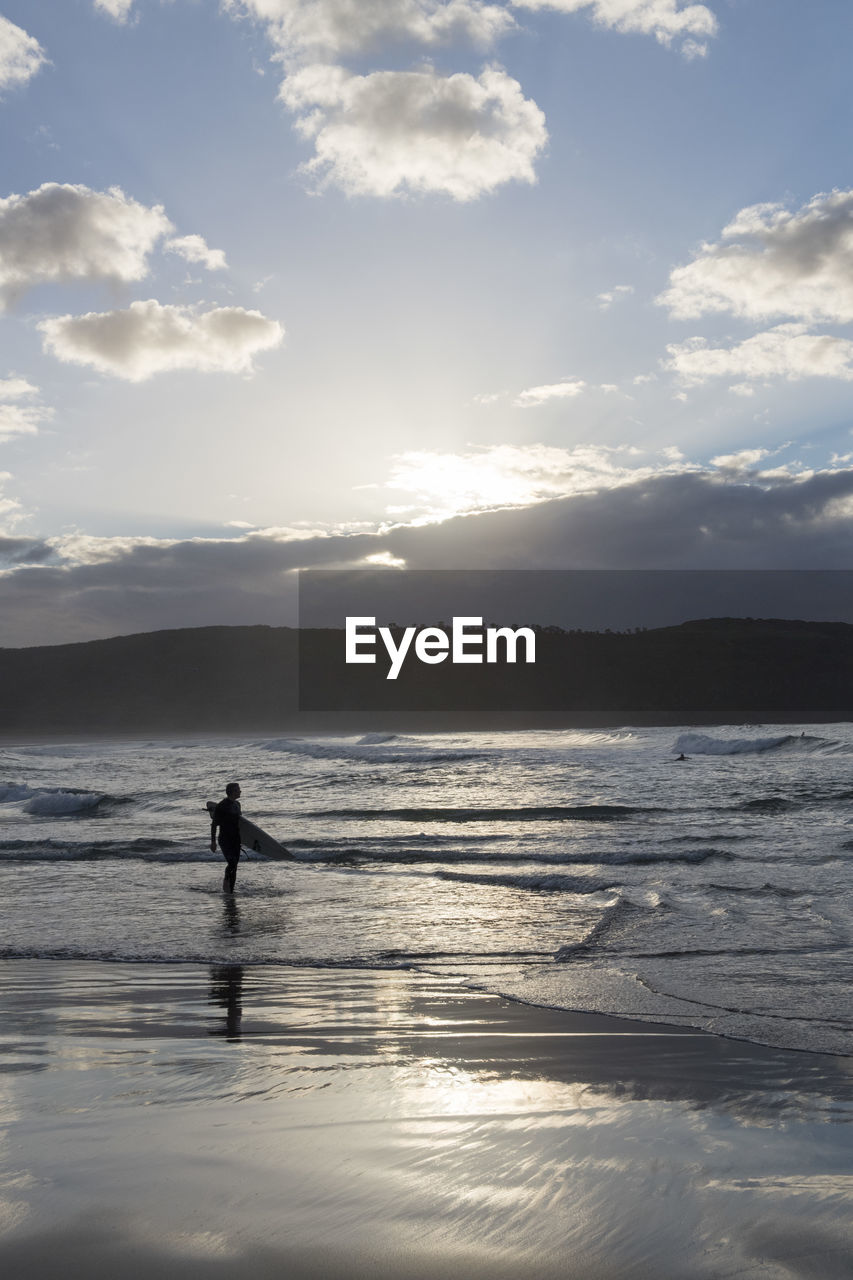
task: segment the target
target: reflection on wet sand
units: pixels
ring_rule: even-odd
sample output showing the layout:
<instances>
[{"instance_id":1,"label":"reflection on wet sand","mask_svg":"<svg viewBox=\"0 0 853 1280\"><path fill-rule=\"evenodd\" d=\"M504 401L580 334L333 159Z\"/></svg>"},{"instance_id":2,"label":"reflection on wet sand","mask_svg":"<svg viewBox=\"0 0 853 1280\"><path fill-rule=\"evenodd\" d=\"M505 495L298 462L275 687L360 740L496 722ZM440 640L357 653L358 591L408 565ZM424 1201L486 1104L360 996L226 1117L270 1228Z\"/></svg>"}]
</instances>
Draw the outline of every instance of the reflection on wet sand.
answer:
<instances>
[{"instance_id":1,"label":"reflection on wet sand","mask_svg":"<svg viewBox=\"0 0 853 1280\"><path fill-rule=\"evenodd\" d=\"M223 898L223 935L234 937L239 936L241 919L239 906L236 896L232 893L224 893Z\"/></svg>"},{"instance_id":2,"label":"reflection on wet sand","mask_svg":"<svg viewBox=\"0 0 853 1280\"><path fill-rule=\"evenodd\" d=\"M848 1280L853 1246L853 1183L849 1171L849 1122L853 1117L851 1060L769 1049L669 1027L525 1006L467 989L447 975L318 968L132 965L14 961L0 968L5 1061L40 1054L43 1070L0 1073L0 1104L11 1139L0 1151L0 1269L7 1274L48 1275L60 1256L93 1280L115 1275L116 1258L138 1258L141 1278L148 1262L183 1280L238 1280L245 1275L387 1280L525 1276L525 1280L721 1280ZM2 1218L6 1193L15 1217Z\"/></svg>"},{"instance_id":3,"label":"reflection on wet sand","mask_svg":"<svg viewBox=\"0 0 853 1280\"><path fill-rule=\"evenodd\" d=\"M221 966L210 966L210 988L209 1003L220 1007L225 1010L224 1026L222 1019L218 1019L215 1025L211 1025L208 1029L210 1036L224 1036L227 1040L237 1042L241 1039L243 977L243 967L239 965L225 965Z\"/></svg>"}]
</instances>

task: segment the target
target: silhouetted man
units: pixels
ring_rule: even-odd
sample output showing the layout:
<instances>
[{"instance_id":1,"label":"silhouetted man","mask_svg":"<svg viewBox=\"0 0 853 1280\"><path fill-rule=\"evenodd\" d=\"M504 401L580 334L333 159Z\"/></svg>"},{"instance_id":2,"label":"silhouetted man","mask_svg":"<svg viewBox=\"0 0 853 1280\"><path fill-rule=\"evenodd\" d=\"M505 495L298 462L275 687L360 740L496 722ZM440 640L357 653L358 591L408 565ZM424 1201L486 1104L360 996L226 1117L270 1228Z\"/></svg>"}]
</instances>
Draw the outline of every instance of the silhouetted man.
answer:
<instances>
[{"instance_id":1,"label":"silhouetted man","mask_svg":"<svg viewBox=\"0 0 853 1280\"><path fill-rule=\"evenodd\" d=\"M231 782L225 788L225 798L217 804L212 814L211 831L211 851L215 853L217 845L217 827L219 831L218 844L227 864L222 890L233 893L241 848L240 841L240 823L241 807L239 801L241 790L239 783Z\"/></svg>"}]
</instances>

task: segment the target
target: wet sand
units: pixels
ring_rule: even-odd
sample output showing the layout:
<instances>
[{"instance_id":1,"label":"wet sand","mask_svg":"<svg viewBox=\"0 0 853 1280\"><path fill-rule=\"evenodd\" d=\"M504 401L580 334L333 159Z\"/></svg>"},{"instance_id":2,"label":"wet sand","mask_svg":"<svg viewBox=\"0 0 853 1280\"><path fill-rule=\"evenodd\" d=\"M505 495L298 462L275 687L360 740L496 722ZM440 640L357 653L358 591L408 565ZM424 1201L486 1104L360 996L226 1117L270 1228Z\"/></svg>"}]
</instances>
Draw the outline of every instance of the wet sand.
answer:
<instances>
[{"instance_id":1,"label":"wet sand","mask_svg":"<svg viewBox=\"0 0 853 1280\"><path fill-rule=\"evenodd\" d=\"M11 960L0 963L0 1270L8 1276L83 1278L174 1276L182 1280L228 1280L234 1277L344 1278L594 1280L849 1279L853 1266L853 1060L764 1048L675 1027L538 1009L466 989L453 978L403 972Z\"/></svg>"}]
</instances>

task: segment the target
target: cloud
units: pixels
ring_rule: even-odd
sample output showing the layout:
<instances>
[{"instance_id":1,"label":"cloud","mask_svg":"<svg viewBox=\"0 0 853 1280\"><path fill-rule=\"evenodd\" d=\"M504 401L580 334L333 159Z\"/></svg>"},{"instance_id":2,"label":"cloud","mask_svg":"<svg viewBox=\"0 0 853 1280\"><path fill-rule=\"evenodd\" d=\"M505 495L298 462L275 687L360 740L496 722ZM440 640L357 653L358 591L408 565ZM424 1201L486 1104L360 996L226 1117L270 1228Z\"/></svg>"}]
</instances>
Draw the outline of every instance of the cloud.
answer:
<instances>
[{"instance_id":1,"label":"cloud","mask_svg":"<svg viewBox=\"0 0 853 1280\"><path fill-rule=\"evenodd\" d=\"M39 424L48 416L47 410L33 406L26 406L0 402L0 443L5 443L14 438L24 435L33 435L37 434Z\"/></svg>"},{"instance_id":2,"label":"cloud","mask_svg":"<svg viewBox=\"0 0 853 1280\"><path fill-rule=\"evenodd\" d=\"M628 296L634 292L633 286L627 285L616 285L611 290L600 293L596 296L601 310L608 310L614 302L621 298Z\"/></svg>"},{"instance_id":3,"label":"cloud","mask_svg":"<svg viewBox=\"0 0 853 1280\"><path fill-rule=\"evenodd\" d=\"M105 13L117 21L124 22L129 18L133 6L134 0L94 0L95 8Z\"/></svg>"},{"instance_id":4,"label":"cloud","mask_svg":"<svg viewBox=\"0 0 853 1280\"><path fill-rule=\"evenodd\" d=\"M19 564L34 564L41 563L53 556L53 549L39 538L10 536L0 534L0 564L12 565ZM5 479L9 478L7 473L2 473L0 477L0 484Z\"/></svg>"},{"instance_id":5,"label":"cloud","mask_svg":"<svg viewBox=\"0 0 853 1280\"><path fill-rule=\"evenodd\" d=\"M37 403L18 403L23 400L29 401L38 396L38 389L23 378L0 379L0 444L19 436L37 434L39 425L52 416L52 410Z\"/></svg>"},{"instance_id":6,"label":"cloud","mask_svg":"<svg viewBox=\"0 0 853 1280\"><path fill-rule=\"evenodd\" d=\"M759 448L753 449L744 449L730 455L719 455L711 459L711 463L721 471L731 476L742 476L753 471L761 460L768 456L768 450Z\"/></svg>"},{"instance_id":7,"label":"cloud","mask_svg":"<svg viewBox=\"0 0 853 1280\"><path fill-rule=\"evenodd\" d=\"M596 23L624 33L653 34L660 43L667 45L680 40L681 51L688 57L703 56L707 50L706 40L716 34L718 26L714 13L704 4L686 3L682 0L511 0L518 7L535 10L549 9L567 13L591 11L591 16Z\"/></svg>"},{"instance_id":8,"label":"cloud","mask_svg":"<svg viewBox=\"0 0 853 1280\"><path fill-rule=\"evenodd\" d=\"M670 450L644 464L626 463L626 457L636 458L637 451L631 447L610 447L587 444L568 449L534 444L518 446L501 445L473 450L465 454L443 454L412 450L395 459L387 488L409 492L418 504L402 509L420 523L444 520L451 516L503 507L528 506L556 496L562 497L620 487L652 476L696 469Z\"/></svg>"},{"instance_id":9,"label":"cloud","mask_svg":"<svg viewBox=\"0 0 853 1280\"><path fill-rule=\"evenodd\" d=\"M812 377L825 377L853 381L853 341L836 336L809 333L804 324L784 324L760 333L730 348L715 348L708 346L705 339L697 337L681 344L672 344L667 347L668 357L662 364L676 373L689 385L698 385L712 378L723 377L753 380L779 377L791 381ZM743 395L743 383L737 392Z\"/></svg>"},{"instance_id":10,"label":"cloud","mask_svg":"<svg viewBox=\"0 0 853 1280\"><path fill-rule=\"evenodd\" d=\"M181 370L251 373L255 354L278 346L285 335L281 325L258 312L232 306L202 312L190 307L163 305L153 299L133 302L128 309L49 318L38 325L45 336L44 347L65 362L89 365L100 371L138 383L159 372Z\"/></svg>"},{"instance_id":11,"label":"cloud","mask_svg":"<svg viewBox=\"0 0 853 1280\"><path fill-rule=\"evenodd\" d=\"M246 14L266 23L269 35L284 57L336 58L361 53L389 42L412 42L428 47L465 39L480 47L490 47L498 37L515 25L511 13L501 5L481 3L476 0L399 0L225 0L225 6L233 12Z\"/></svg>"},{"instance_id":12,"label":"cloud","mask_svg":"<svg viewBox=\"0 0 853 1280\"><path fill-rule=\"evenodd\" d=\"M793 213L780 204L760 204L742 209L723 231L719 242L704 244L692 262L671 271L670 286L658 299L676 318L695 318L706 313L725 312L757 320L783 315L807 322L853 322L853 190L817 194L805 206Z\"/></svg>"},{"instance_id":13,"label":"cloud","mask_svg":"<svg viewBox=\"0 0 853 1280\"><path fill-rule=\"evenodd\" d=\"M159 238L173 229L161 206L148 208L127 196L117 187L99 193L81 185L47 183L25 196L14 194L0 201L0 300L8 302L34 286L45 282L102 279L127 282L143 279L148 270L147 258Z\"/></svg>"},{"instance_id":14,"label":"cloud","mask_svg":"<svg viewBox=\"0 0 853 1280\"><path fill-rule=\"evenodd\" d=\"M498 67L486 68L477 79L465 72L445 77L430 68L415 72L381 71L358 77L336 66L318 65L303 68L283 82L279 96L284 104L299 115L296 127L303 136L314 140L316 155L302 169L317 178L320 186L332 184L353 195L393 196L405 192L443 192L460 201L471 200L511 180L535 182L533 162L548 140L543 113L534 102L524 98L519 84Z\"/></svg>"},{"instance_id":15,"label":"cloud","mask_svg":"<svg viewBox=\"0 0 853 1280\"><path fill-rule=\"evenodd\" d=\"M452 568L849 568L849 548L853 525L853 470L823 472L802 478L732 479L717 471L697 471L650 475L630 483L548 501L533 506L465 516L419 529L399 529L387 538L388 547L411 567Z\"/></svg>"},{"instance_id":16,"label":"cloud","mask_svg":"<svg viewBox=\"0 0 853 1280\"><path fill-rule=\"evenodd\" d=\"M551 400L558 399L573 398L582 393L586 388L586 383L579 379L565 379L558 383L537 386L521 391L513 402L515 406L524 408L537 407Z\"/></svg>"},{"instance_id":17,"label":"cloud","mask_svg":"<svg viewBox=\"0 0 853 1280\"><path fill-rule=\"evenodd\" d=\"M0 16L0 91L22 85L29 81L48 60L45 52L37 40L4 16Z\"/></svg>"},{"instance_id":18,"label":"cloud","mask_svg":"<svg viewBox=\"0 0 853 1280\"><path fill-rule=\"evenodd\" d=\"M190 263L201 264L209 270L217 270L226 268L227 264L224 251L216 249L210 249L201 235L192 234L181 237L172 238L166 241L164 246L168 251L176 253Z\"/></svg>"},{"instance_id":19,"label":"cloud","mask_svg":"<svg viewBox=\"0 0 853 1280\"><path fill-rule=\"evenodd\" d=\"M17 500L6 497L4 491L6 483L12 479L10 472L0 472L0 532L13 529L16 525L20 523L24 515L21 505ZM6 542L5 538L0 535L0 546Z\"/></svg>"},{"instance_id":20,"label":"cloud","mask_svg":"<svg viewBox=\"0 0 853 1280\"><path fill-rule=\"evenodd\" d=\"M100 193L82 185L47 183L24 196L16 194L0 200L0 304L7 305L31 288L43 283L100 280L127 283L141 280L149 273L149 257L161 239L176 230L160 205L148 207L131 198L116 186ZM213 271L227 266L223 251L210 249L199 234L168 238L164 248Z\"/></svg>"},{"instance_id":21,"label":"cloud","mask_svg":"<svg viewBox=\"0 0 853 1280\"><path fill-rule=\"evenodd\" d=\"M40 644L48 633L54 642L174 627L220 624L223 617L239 617L248 623L295 624L295 568L405 562L409 568L780 569L849 569L849 550L853 528L853 469L823 471L809 476L735 477L699 467L692 472L640 474L633 481L514 508L457 517L440 524L400 525L384 531L316 536L294 540L266 530L231 538L183 541L147 539L51 539L48 543L16 544L12 551L31 558L0 575L0 644Z\"/></svg>"},{"instance_id":22,"label":"cloud","mask_svg":"<svg viewBox=\"0 0 853 1280\"><path fill-rule=\"evenodd\" d=\"M18 377L0 379L0 401L16 400L36 394L38 389L26 380Z\"/></svg>"}]
</instances>

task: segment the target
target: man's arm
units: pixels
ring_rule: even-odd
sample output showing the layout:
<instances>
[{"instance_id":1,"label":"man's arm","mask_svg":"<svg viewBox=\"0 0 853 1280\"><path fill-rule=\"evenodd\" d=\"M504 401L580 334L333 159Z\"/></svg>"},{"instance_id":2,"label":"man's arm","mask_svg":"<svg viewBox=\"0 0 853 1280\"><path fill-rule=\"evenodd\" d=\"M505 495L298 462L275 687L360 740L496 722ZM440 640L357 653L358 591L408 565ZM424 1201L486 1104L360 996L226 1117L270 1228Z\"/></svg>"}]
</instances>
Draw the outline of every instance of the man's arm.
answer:
<instances>
[{"instance_id":1,"label":"man's arm","mask_svg":"<svg viewBox=\"0 0 853 1280\"><path fill-rule=\"evenodd\" d=\"M217 845L216 842L216 834L218 822L217 814L218 812L218 805L211 815L210 847L212 852L216 852Z\"/></svg>"}]
</instances>

